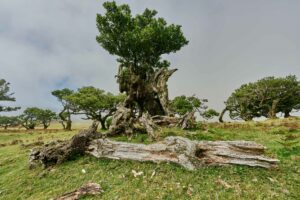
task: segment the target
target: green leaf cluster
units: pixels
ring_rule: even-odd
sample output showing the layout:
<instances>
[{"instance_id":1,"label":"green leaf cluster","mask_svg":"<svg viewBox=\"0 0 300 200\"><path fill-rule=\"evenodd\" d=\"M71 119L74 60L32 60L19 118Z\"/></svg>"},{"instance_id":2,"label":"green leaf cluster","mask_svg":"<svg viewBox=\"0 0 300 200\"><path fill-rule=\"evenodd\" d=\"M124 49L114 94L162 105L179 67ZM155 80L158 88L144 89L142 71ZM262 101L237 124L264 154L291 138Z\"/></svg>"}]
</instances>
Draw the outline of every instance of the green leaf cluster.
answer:
<instances>
[{"instance_id":1,"label":"green leaf cluster","mask_svg":"<svg viewBox=\"0 0 300 200\"><path fill-rule=\"evenodd\" d=\"M289 116L291 111L300 109L300 83L295 76L289 74L289 76L277 78L273 77L267 77L259 80L253 83L244 84L239 88L234 91L225 103L226 108L229 112L229 116L233 119L237 119L250 120L256 117L260 117L275 118L277 113L284 113L287 118Z\"/></svg>"},{"instance_id":2,"label":"green leaf cluster","mask_svg":"<svg viewBox=\"0 0 300 200\"><path fill-rule=\"evenodd\" d=\"M24 110L22 115L19 116L19 118L21 125L27 129L34 129L37 125L42 124L44 127L44 129L47 129L49 126L52 120L57 119L57 117L56 113L48 109L43 109L35 107L29 107Z\"/></svg>"},{"instance_id":3,"label":"green leaf cluster","mask_svg":"<svg viewBox=\"0 0 300 200\"><path fill-rule=\"evenodd\" d=\"M205 119L210 119L214 117L219 115L220 114L216 111L212 109L208 109L208 107L204 104L208 102L208 100L206 99L201 99L195 96L188 96L182 95L174 98L170 103L170 107L173 112L181 116L182 116L190 112L196 111Z\"/></svg>"},{"instance_id":4,"label":"green leaf cluster","mask_svg":"<svg viewBox=\"0 0 300 200\"><path fill-rule=\"evenodd\" d=\"M113 94L97 88L90 86L88 87L84 87L80 88L74 93L63 98L71 104L73 109L73 114L81 114L85 115L87 119L95 120L101 122L102 128L106 130L105 122L108 117L112 116L116 109L117 105L124 100L124 95L113 95Z\"/></svg>"},{"instance_id":5,"label":"green leaf cluster","mask_svg":"<svg viewBox=\"0 0 300 200\"><path fill-rule=\"evenodd\" d=\"M14 127L19 125L19 122L18 117L14 116L0 116L0 127L4 127L2 128L7 129L9 127Z\"/></svg>"},{"instance_id":6,"label":"green leaf cluster","mask_svg":"<svg viewBox=\"0 0 300 200\"><path fill-rule=\"evenodd\" d=\"M9 83L5 80L4 79L0 79L0 101L15 101L15 99L12 95L14 94L12 93L10 93L10 86L9 88L10 83ZM14 111L20 109L20 107L14 107L4 106L0 105L0 112L5 112Z\"/></svg>"},{"instance_id":7,"label":"green leaf cluster","mask_svg":"<svg viewBox=\"0 0 300 200\"><path fill-rule=\"evenodd\" d=\"M103 5L106 11L105 15L97 14L96 22L99 34L96 38L97 42L112 55L117 55L120 63L127 67L131 66L138 75L155 68L169 67L169 62L165 60L161 61L161 55L178 51L180 48L188 43L181 30L181 26L172 24L168 25L166 21L162 18L156 18L157 11L146 9L142 14L138 14L133 17L129 6L125 4L119 6L114 2L105 2Z\"/></svg>"}]
</instances>

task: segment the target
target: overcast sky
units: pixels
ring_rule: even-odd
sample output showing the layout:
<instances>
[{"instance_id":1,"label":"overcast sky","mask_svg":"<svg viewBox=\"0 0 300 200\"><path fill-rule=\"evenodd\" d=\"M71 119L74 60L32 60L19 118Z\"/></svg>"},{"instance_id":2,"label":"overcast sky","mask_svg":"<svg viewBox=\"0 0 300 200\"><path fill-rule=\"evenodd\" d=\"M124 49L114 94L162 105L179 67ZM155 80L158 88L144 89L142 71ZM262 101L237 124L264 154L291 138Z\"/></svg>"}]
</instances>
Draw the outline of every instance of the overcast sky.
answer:
<instances>
[{"instance_id":1,"label":"overcast sky","mask_svg":"<svg viewBox=\"0 0 300 200\"><path fill-rule=\"evenodd\" d=\"M190 95L195 94L203 98L208 98L210 106L220 111L224 107L223 103L232 91L244 83L256 80L266 76L283 76L294 74L300 77L300 0L149 0L116 1L129 4L134 14L142 12L146 8L158 10L158 16L165 18L167 22L181 25L184 33L190 43L175 54L166 56L171 62L171 67L180 69L171 78L169 82L169 92L171 97L183 94ZM79 87L92 85L112 92L117 93L118 86L114 77L117 72L117 65L116 58L110 55L98 45L95 39L97 32L95 19L97 13L103 13L102 1L92 0L0 0L0 78L4 78L11 83L11 88L17 100L15 104L25 107L36 106L52 109L58 111L60 107L55 98L50 94L52 90L66 87L75 89Z\"/></svg>"}]
</instances>

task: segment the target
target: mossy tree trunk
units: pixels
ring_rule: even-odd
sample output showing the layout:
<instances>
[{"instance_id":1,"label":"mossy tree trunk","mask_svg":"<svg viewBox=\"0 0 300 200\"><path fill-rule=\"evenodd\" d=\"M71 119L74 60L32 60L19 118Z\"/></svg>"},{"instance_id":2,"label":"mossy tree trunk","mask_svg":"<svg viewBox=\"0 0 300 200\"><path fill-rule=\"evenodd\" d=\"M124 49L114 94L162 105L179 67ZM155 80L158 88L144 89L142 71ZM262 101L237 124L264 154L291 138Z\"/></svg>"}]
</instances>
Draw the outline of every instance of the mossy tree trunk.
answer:
<instances>
[{"instance_id":1,"label":"mossy tree trunk","mask_svg":"<svg viewBox=\"0 0 300 200\"><path fill-rule=\"evenodd\" d=\"M120 92L126 92L127 96L123 104L119 106L116 112L113 117L112 124L110 128L111 133L122 133L132 134L135 129L139 129L136 124L141 125L148 133L146 124L153 124L151 117L158 115L163 116L167 116L171 115L171 110L170 112L169 106L168 89L167 82L169 78L177 69L173 69L161 68L154 71L152 68L148 72L145 68L145 72L136 72L134 68L128 67L124 67L120 66L118 76L117 75L119 86ZM150 117L144 118L140 120L145 113L150 116ZM149 120L145 123L145 119Z\"/></svg>"}]
</instances>

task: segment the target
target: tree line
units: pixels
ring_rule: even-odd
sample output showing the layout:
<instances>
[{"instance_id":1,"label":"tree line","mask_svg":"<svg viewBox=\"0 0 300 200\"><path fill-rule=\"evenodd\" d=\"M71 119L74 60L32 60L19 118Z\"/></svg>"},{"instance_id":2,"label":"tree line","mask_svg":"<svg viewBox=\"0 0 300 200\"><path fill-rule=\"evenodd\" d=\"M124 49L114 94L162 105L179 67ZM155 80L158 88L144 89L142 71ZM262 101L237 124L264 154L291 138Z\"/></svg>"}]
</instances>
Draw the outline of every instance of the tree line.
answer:
<instances>
[{"instance_id":1,"label":"tree line","mask_svg":"<svg viewBox=\"0 0 300 200\"><path fill-rule=\"evenodd\" d=\"M169 102L170 108L174 115L183 116L190 112L197 112L203 119L210 119L219 115L219 121L223 123L223 116L227 111L231 119L235 120L239 119L248 121L258 117L276 118L278 113L282 113L285 117L289 117L292 111L296 111L300 109L300 83L295 75L290 75L285 77L267 77L251 83L243 84L231 94L225 102L225 107L220 114L213 109L209 109L206 105L208 99L201 99L195 96L178 96ZM120 94L116 95L91 86L80 88L76 91L67 88L56 90L51 93L58 101L61 105L62 109L57 113L49 109L45 109L36 107L30 107L25 109L22 114L15 116L10 116L0 115L0 127L4 128L21 126L27 129L34 129L37 125L42 125L44 129L47 129L52 121L58 121L62 126L64 130L72 130L72 115L83 115L83 119L99 121L102 129L107 129L110 125L112 116L116 110L118 104L124 101L126 95ZM15 99L10 91L10 83L3 79L0 79L0 101L15 101ZM21 107L13 107L0 105L0 112L7 112L19 110Z\"/></svg>"}]
</instances>

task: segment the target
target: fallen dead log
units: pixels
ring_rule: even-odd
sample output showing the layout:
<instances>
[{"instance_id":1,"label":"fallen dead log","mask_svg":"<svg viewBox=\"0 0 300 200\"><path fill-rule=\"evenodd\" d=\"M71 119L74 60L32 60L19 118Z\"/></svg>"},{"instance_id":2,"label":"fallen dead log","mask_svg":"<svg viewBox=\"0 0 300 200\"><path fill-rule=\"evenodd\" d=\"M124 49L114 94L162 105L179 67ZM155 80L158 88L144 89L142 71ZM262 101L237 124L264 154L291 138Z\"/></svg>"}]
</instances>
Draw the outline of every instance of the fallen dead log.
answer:
<instances>
[{"instance_id":1,"label":"fallen dead log","mask_svg":"<svg viewBox=\"0 0 300 200\"><path fill-rule=\"evenodd\" d=\"M270 158L263 156L266 147L251 141L194 141L181 137L168 137L159 142L147 145L143 144L120 142L115 141L105 138L100 139L101 135L96 132L97 124L94 124L87 130L82 131L78 134L74 136L68 141L55 141L47 144L42 147L35 148L31 151L29 159L31 168L38 163L42 163L44 167L61 163L70 159L76 155L90 154L98 158L107 158L125 160L147 161L158 162L171 162L176 163L186 168L191 170L207 166L213 166L235 164L257 167L271 168L276 166L279 160Z\"/></svg>"},{"instance_id":2,"label":"fallen dead log","mask_svg":"<svg viewBox=\"0 0 300 200\"><path fill-rule=\"evenodd\" d=\"M85 154L86 147L89 145L89 142L102 136L97 133L98 122L94 122L89 129L80 131L79 134L74 135L70 140L66 140L62 141L62 140L53 141L40 147L33 148L30 153L29 158L29 164L30 162L29 168L31 169L35 167L40 162L43 166L45 168L49 166L59 164L67 160L69 160L76 156Z\"/></svg>"},{"instance_id":3,"label":"fallen dead log","mask_svg":"<svg viewBox=\"0 0 300 200\"><path fill-rule=\"evenodd\" d=\"M124 160L149 161L156 162L169 162L176 163L188 169L192 170L207 166L214 166L234 164L239 165L243 165L256 167L270 168L275 167L279 160L263 156L265 147L252 141L194 141L181 137L166 137L163 141L147 145L133 143L119 142L108 139L100 139L92 140L85 153L90 154L98 158L106 158Z\"/></svg>"},{"instance_id":4,"label":"fallen dead log","mask_svg":"<svg viewBox=\"0 0 300 200\"><path fill-rule=\"evenodd\" d=\"M99 194L103 191L102 190L99 184L95 183L89 183L71 192L66 193L59 197L54 199L55 200L77 200L86 195L94 195Z\"/></svg>"}]
</instances>

